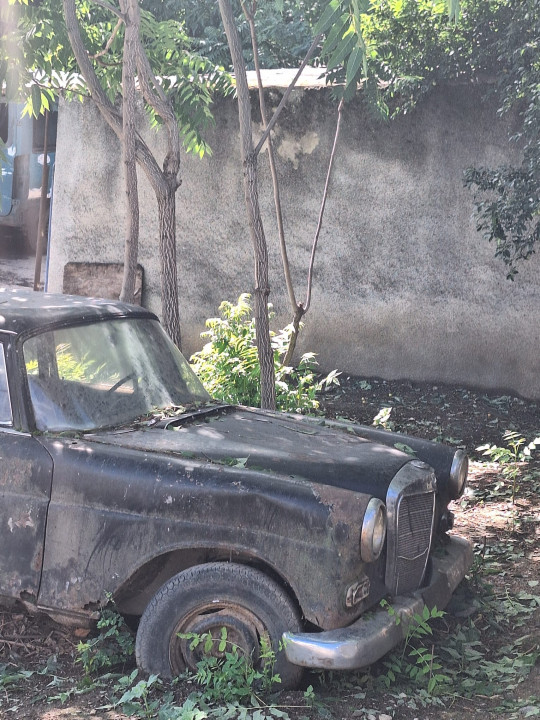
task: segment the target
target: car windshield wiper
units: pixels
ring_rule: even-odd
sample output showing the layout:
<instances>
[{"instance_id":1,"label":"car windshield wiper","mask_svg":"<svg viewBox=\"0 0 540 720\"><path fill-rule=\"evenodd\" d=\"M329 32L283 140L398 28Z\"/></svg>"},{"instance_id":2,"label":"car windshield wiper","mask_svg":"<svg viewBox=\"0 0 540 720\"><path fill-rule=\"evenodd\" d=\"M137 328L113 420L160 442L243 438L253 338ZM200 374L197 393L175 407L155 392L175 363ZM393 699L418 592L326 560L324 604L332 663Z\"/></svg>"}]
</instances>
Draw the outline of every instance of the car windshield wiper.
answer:
<instances>
[{"instance_id":1,"label":"car windshield wiper","mask_svg":"<svg viewBox=\"0 0 540 720\"><path fill-rule=\"evenodd\" d=\"M147 428L165 428L172 423L188 418L204 415L230 406L226 404L213 401L206 401L202 402L194 402L183 405L171 405L164 408L158 408L137 417L121 423L93 429L89 432L93 433L105 431L114 431L123 432Z\"/></svg>"},{"instance_id":2,"label":"car windshield wiper","mask_svg":"<svg viewBox=\"0 0 540 720\"><path fill-rule=\"evenodd\" d=\"M184 419L199 417L223 409L231 407L229 404L216 401L207 402L202 405L192 405L184 408L182 412L177 412L169 414L168 412L151 425L156 427L166 428Z\"/></svg>"}]
</instances>

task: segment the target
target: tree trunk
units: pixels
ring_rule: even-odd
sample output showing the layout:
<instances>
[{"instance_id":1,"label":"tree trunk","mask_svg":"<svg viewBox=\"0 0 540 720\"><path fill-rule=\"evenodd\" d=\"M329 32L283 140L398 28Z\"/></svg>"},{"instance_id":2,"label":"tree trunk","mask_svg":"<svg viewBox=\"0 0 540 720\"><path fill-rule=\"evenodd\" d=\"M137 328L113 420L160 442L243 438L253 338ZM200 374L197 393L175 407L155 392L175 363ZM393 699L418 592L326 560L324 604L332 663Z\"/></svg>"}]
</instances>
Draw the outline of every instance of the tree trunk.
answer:
<instances>
[{"instance_id":1,"label":"tree trunk","mask_svg":"<svg viewBox=\"0 0 540 720\"><path fill-rule=\"evenodd\" d=\"M46 209L46 204L49 176L48 153L48 133L49 111L45 110L45 117L44 141L43 150L43 161L39 210L36 244L36 252L33 290L38 291L41 280L41 269L45 240Z\"/></svg>"},{"instance_id":2,"label":"tree trunk","mask_svg":"<svg viewBox=\"0 0 540 720\"><path fill-rule=\"evenodd\" d=\"M127 219L126 234L124 246L124 269L122 286L120 298L124 302L133 303L135 298L136 271L138 255L139 227L139 212L138 189L136 162L136 129L135 125L136 103L135 75L136 71L135 54L135 45L138 34L138 27L133 21L132 15L129 4L126 0L120 0L120 8L124 14L125 30L122 75L123 103L122 116L123 122L122 145L125 179Z\"/></svg>"},{"instance_id":3,"label":"tree trunk","mask_svg":"<svg viewBox=\"0 0 540 720\"><path fill-rule=\"evenodd\" d=\"M167 199L173 187L173 195L180 184L178 174L180 163L180 145L174 134L169 111L166 112L166 122L169 146L163 170L159 166L153 154L137 132L135 140L136 146L136 160L145 173L156 195L158 210L162 205L163 223L159 224L169 229L171 235L166 239L160 238L160 249L170 248L171 241L175 245L175 207ZM75 0L63 0L64 13L68 35L72 49L91 96L105 119L122 143L123 141L123 118L110 101L100 83L83 42L76 14ZM164 326L175 343L179 346L180 334L177 284L167 285L171 278L177 278L176 259L176 248L172 252L168 252L167 258L174 257L175 267L162 274L162 283L166 288L166 297L162 297L162 313ZM135 0L124 0L130 7L130 16L137 33L133 34L137 67L141 76L139 82L144 84L144 95L152 83L158 94L164 95L154 77L149 77L151 70L140 41L138 7ZM160 101L158 112L166 106ZM111 11L123 18L111 6ZM166 261L161 257L162 265Z\"/></svg>"},{"instance_id":4,"label":"tree trunk","mask_svg":"<svg viewBox=\"0 0 540 720\"><path fill-rule=\"evenodd\" d=\"M219 5L233 63L237 88L242 160L244 171L244 185L245 201L254 255L255 288L254 293L254 308L257 348L260 367L261 397L261 407L265 409L275 409L275 375L273 353L271 345L268 312L268 300L270 292L268 272L268 258L267 245L259 206L258 193L257 158L253 151L253 141L251 121L251 105L244 61L230 0L219 0Z\"/></svg>"},{"instance_id":5,"label":"tree trunk","mask_svg":"<svg viewBox=\"0 0 540 720\"><path fill-rule=\"evenodd\" d=\"M175 197L176 188L170 187L167 192L161 194L157 197L160 235L160 250L161 290L164 328L171 339L180 349L181 345L180 324L179 314L176 251L176 230Z\"/></svg>"}]
</instances>

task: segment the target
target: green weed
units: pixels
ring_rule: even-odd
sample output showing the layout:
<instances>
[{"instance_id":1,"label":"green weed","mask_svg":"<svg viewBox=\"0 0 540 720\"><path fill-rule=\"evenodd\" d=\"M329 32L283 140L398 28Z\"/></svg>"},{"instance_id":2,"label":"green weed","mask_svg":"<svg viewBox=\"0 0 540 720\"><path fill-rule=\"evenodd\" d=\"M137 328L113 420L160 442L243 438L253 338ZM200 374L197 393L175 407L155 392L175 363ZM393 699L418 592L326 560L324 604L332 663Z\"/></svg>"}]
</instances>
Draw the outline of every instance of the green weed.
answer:
<instances>
[{"instance_id":1,"label":"green weed","mask_svg":"<svg viewBox=\"0 0 540 720\"><path fill-rule=\"evenodd\" d=\"M384 663L387 671L379 677L383 684L388 688L395 684L398 678L413 682L416 687L425 689L430 696L441 691L441 686L450 681L449 676L442 672L443 666L434 652L435 645L432 641L426 647L425 640L433 635L431 622L444 616L444 612L439 610L435 607L431 609L425 605L421 615L416 613L408 625L404 644L400 652L393 652ZM387 608L388 613L395 618L396 624L400 624L401 620L392 607L386 601L382 601L381 605Z\"/></svg>"},{"instance_id":2,"label":"green weed","mask_svg":"<svg viewBox=\"0 0 540 720\"><path fill-rule=\"evenodd\" d=\"M259 691L268 692L280 682L279 674L274 674L275 654L267 638L261 637L260 642L258 667L254 667L252 658L246 656L238 646L230 641L227 636L227 629L223 627L219 638L214 638L210 633L181 635L181 637L189 641L191 650L201 648L201 658L197 664L196 682L202 689L202 699L207 703L238 702L249 700Z\"/></svg>"},{"instance_id":3,"label":"green weed","mask_svg":"<svg viewBox=\"0 0 540 720\"><path fill-rule=\"evenodd\" d=\"M373 418L372 425L382 428L389 431L395 431L395 426L394 422L390 420L391 413L392 411L392 407L382 407L379 411L375 417Z\"/></svg>"},{"instance_id":4,"label":"green weed","mask_svg":"<svg viewBox=\"0 0 540 720\"><path fill-rule=\"evenodd\" d=\"M78 655L76 662L81 663L85 674L88 677L103 669L123 665L130 660L134 652L134 639L122 616L113 609L105 608L102 612L97 624L99 634L95 637L79 643L77 649Z\"/></svg>"},{"instance_id":5,"label":"green weed","mask_svg":"<svg viewBox=\"0 0 540 720\"><path fill-rule=\"evenodd\" d=\"M540 442L540 436L528 443L517 431L505 431L504 436L505 446L487 445L478 446L477 450L501 467L501 473L503 480L494 487L492 491L502 495L507 494L507 486L510 482L510 494L514 505L520 487L519 480L522 474L523 466L530 461Z\"/></svg>"}]
</instances>

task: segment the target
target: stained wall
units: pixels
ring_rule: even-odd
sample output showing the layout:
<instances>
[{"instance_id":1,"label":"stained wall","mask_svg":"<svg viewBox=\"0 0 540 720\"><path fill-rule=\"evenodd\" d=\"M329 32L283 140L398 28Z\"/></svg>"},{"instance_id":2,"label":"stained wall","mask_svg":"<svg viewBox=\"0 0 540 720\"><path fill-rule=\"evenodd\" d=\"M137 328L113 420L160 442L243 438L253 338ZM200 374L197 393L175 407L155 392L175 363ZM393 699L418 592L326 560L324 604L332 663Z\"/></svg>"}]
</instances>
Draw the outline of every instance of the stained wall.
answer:
<instances>
[{"instance_id":1,"label":"stained wall","mask_svg":"<svg viewBox=\"0 0 540 720\"><path fill-rule=\"evenodd\" d=\"M312 304L301 340L301 350L315 350L322 369L337 368L349 374L473 385L540 398L540 261L537 255L523 266L514 283L507 281L505 266L494 258L494 250L476 230L471 191L463 187L463 170L470 165L494 165L512 160L507 123L496 118L495 108L482 100L482 91L466 86L440 89L416 111L386 125L373 120L360 101L346 108L316 260ZM251 242L244 213L238 125L234 100L226 100L215 108L216 123L208 138L214 154L202 159L185 155L182 164L182 184L177 195L178 269L183 348L186 355L201 347L205 319L216 314L219 303L254 287ZM60 107L48 290L62 291L64 264L75 261L121 262L123 257L124 191L119 142L90 103L65 103ZM276 141L289 252L299 300L304 298L306 274L336 122L336 107L328 90L296 90L278 128ZM158 222L155 199L143 172L139 171L141 230L139 261L144 269L143 305L160 312L160 276L158 250ZM266 154L260 160L260 197L270 251L272 300L276 311L275 327L291 321L283 283ZM165 148L161 136L145 126L141 117L142 132L162 159ZM269 90L268 101L276 106L282 94Z\"/></svg>"}]
</instances>

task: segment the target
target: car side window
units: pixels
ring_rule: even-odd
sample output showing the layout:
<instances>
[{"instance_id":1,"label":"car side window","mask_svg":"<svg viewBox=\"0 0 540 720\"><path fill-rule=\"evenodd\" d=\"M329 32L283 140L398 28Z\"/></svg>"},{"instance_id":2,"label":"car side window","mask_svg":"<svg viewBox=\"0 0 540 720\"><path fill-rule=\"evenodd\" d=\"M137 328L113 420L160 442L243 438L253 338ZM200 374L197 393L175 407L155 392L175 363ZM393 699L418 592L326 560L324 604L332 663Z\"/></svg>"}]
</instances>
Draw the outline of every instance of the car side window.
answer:
<instances>
[{"instance_id":1,"label":"car side window","mask_svg":"<svg viewBox=\"0 0 540 720\"><path fill-rule=\"evenodd\" d=\"M4 346L0 343L0 425L12 425L12 420L11 405L9 391L6 368L5 353Z\"/></svg>"}]
</instances>

